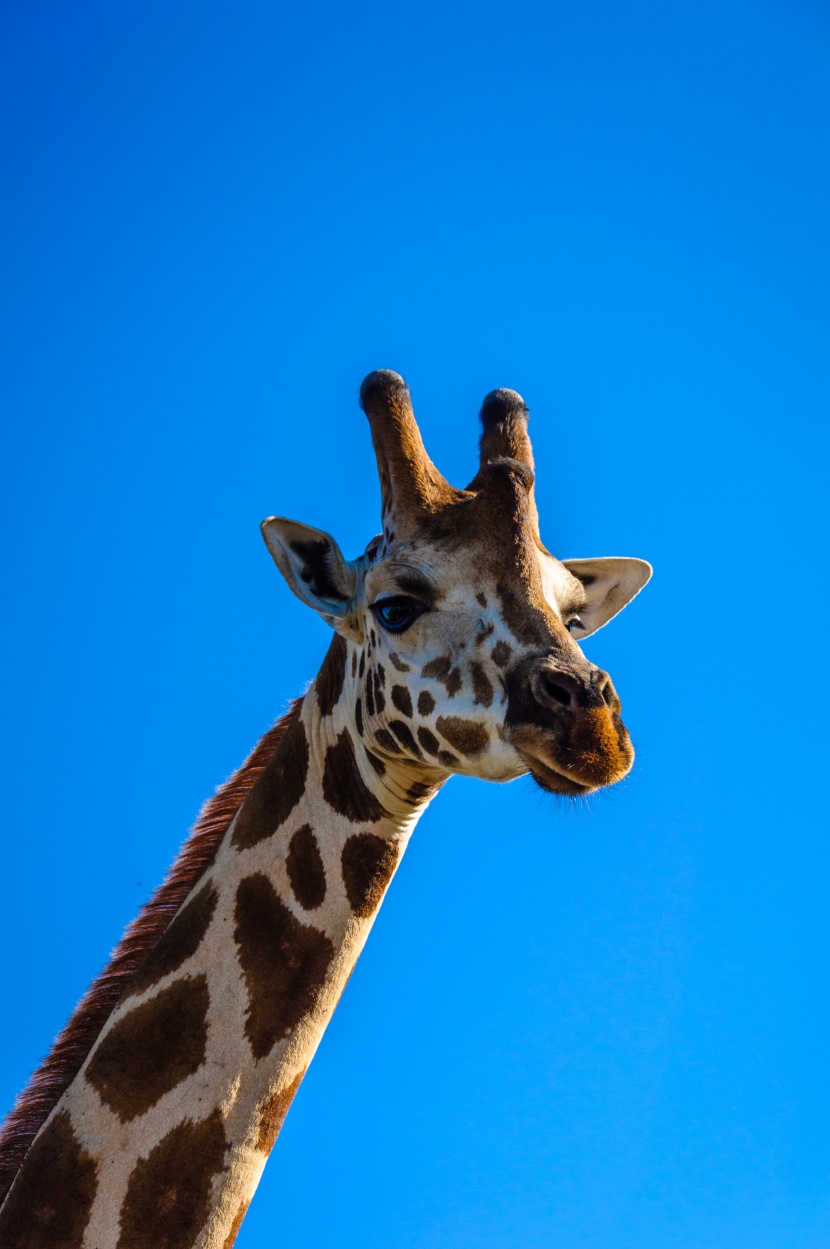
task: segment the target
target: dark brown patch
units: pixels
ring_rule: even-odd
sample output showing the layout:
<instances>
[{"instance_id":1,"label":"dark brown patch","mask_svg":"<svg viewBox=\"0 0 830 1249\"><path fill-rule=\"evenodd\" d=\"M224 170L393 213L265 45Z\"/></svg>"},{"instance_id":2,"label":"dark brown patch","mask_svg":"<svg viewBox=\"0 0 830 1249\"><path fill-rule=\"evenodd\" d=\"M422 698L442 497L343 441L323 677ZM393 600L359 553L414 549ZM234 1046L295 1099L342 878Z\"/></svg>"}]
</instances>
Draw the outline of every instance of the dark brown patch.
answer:
<instances>
[{"instance_id":1,"label":"dark brown patch","mask_svg":"<svg viewBox=\"0 0 830 1249\"><path fill-rule=\"evenodd\" d=\"M353 680L356 676L357 662L357 651L353 649L352 653L351 664L351 676Z\"/></svg>"},{"instance_id":2,"label":"dark brown patch","mask_svg":"<svg viewBox=\"0 0 830 1249\"><path fill-rule=\"evenodd\" d=\"M386 677L385 670L382 664L378 663L377 668L377 675L381 686L385 688L386 682Z\"/></svg>"},{"instance_id":3,"label":"dark brown patch","mask_svg":"<svg viewBox=\"0 0 830 1249\"><path fill-rule=\"evenodd\" d=\"M360 658L358 674L361 679L364 675L365 669L365 652L361 650Z\"/></svg>"},{"instance_id":4,"label":"dark brown patch","mask_svg":"<svg viewBox=\"0 0 830 1249\"><path fill-rule=\"evenodd\" d=\"M512 648L503 640L496 643L492 651L492 657L497 666L502 667L506 666L512 654Z\"/></svg>"},{"instance_id":5,"label":"dark brown patch","mask_svg":"<svg viewBox=\"0 0 830 1249\"><path fill-rule=\"evenodd\" d=\"M488 733L486 727L482 724L459 717L439 717L436 724L439 733L460 753L466 755L476 755L481 753L485 748L488 742Z\"/></svg>"},{"instance_id":6,"label":"dark brown patch","mask_svg":"<svg viewBox=\"0 0 830 1249\"><path fill-rule=\"evenodd\" d=\"M428 797L430 798L436 794L440 787L440 783L434 782L421 782L417 781L412 783L408 791L408 797L414 802L419 802Z\"/></svg>"},{"instance_id":7,"label":"dark brown patch","mask_svg":"<svg viewBox=\"0 0 830 1249\"><path fill-rule=\"evenodd\" d=\"M86 1079L124 1124L144 1113L185 1079L196 1072L205 1060L207 1033L206 1017L210 1002L206 975L178 980L148 1001L129 1010L101 1041L86 1067Z\"/></svg>"},{"instance_id":8,"label":"dark brown patch","mask_svg":"<svg viewBox=\"0 0 830 1249\"><path fill-rule=\"evenodd\" d=\"M220 1112L216 1109L208 1118L196 1123L186 1120L169 1131L146 1157L138 1161L130 1178L120 1213L120 1233L116 1249L190 1249L210 1216L212 1205L212 1184L214 1177L226 1169L225 1156L227 1145Z\"/></svg>"},{"instance_id":9,"label":"dark brown patch","mask_svg":"<svg viewBox=\"0 0 830 1249\"><path fill-rule=\"evenodd\" d=\"M268 1054L276 1042L290 1033L315 1006L334 954L334 947L324 933L297 920L279 898L265 874L257 873L240 881L235 902L235 937L248 992L248 1008L245 1030L255 1057L261 1058Z\"/></svg>"},{"instance_id":10,"label":"dark brown patch","mask_svg":"<svg viewBox=\"0 0 830 1249\"><path fill-rule=\"evenodd\" d=\"M142 992L178 968L196 952L209 926L214 913L218 897L217 891L211 883L207 883L178 913L140 967L134 979L125 992L124 997Z\"/></svg>"},{"instance_id":11,"label":"dark brown patch","mask_svg":"<svg viewBox=\"0 0 830 1249\"><path fill-rule=\"evenodd\" d=\"M250 1200L244 1200L239 1206L235 1215L229 1231L223 1244L223 1249L232 1249L250 1204Z\"/></svg>"},{"instance_id":12,"label":"dark brown patch","mask_svg":"<svg viewBox=\"0 0 830 1249\"><path fill-rule=\"evenodd\" d=\"M315 687L321 716L329 716L341 697L345 677L347 650L346 640L340 635L335 633L315 682Z\"/></svg>"},{"instance_id":13,"label":"dark brown patch","mask_svg":"<svg viewBox=\"0 0 830 1249\"><path fill-rule=\"evenodd\" d=\"M421 675L425 678L436 678L443 681L452 666L451 660L445 656L440 656L427 663L422 669Z\"/></svg>"},{"instance_id":14,"label":"dark brown patch","mask_svg":"<svg viewBox=\"0 0 830 1249\"><path fill-rule=\"evenodd\" d=\"M376 773L381 776L385 774L386 768L384 762L372 752L367 749L365 749L366 756L370 764Z\"/></svg>"},{"instance_id":15,"label":"dark brown patch","mask_svg":"<svg viewBox=\"0 0 830 1249\"><path fill-rule=\"evenodd\" d=\"M404 748L408 749L417 758L421 758L421 753L417 745L409 727L405 722L399 720L395 720L389 723L389 728Z\"/></svg>"},{"instance_id":16,"label":"dark brown patch","mask_svg":"<svg viewBox=\"0 0 830 1249\"><path fill-rule=\"evenodd\" d=\"M0 1211L0 1242L5 1249L80 1249L97 1190L97 1165L92 1155L84 1150L74 1133L69 1115L61 1111L44 1129L30 1149L12 1192Z\"/></svg>"},{"instance_id":17,"label":"dark brown patch","mask_svg":"<svg viewBox=\"0 0 830 1249\"><path fill-rule=\"evenodd\" d=\"M407 673L411 671L410 665L405 662L394 652L389 652L389 658L392 664L398 672Z\"/></svg>"},{"instance_id":18,"label":"dark brown patch","mask_svg":"<svg viewBox=\"0 0 830 1249\"><path fill-rule=\"evenodd\" d=\"M313 910L321 905L326 895L326 879L324 865L315 835L310 825L304 824L292 836L286 860L286 869L295 898L305 910Z\"/></svg>"},{"instance_id":19,"label":"dark brown patch","mask_svg":"<svg viewBox=\"0 0 830 1249\"><path fill-rule=\"evenodd\" d=\"M382 713L385 707L385 696L381 687L381 682L378 673L380 669L375 669L374 680L375 701L378 714Z\"/></svg>"},{"instance_id":20,"label":"dark brown patch","mask_svg":"<svg viewBox=\"0 0 830 1249\"><path fill-rule=\"evenodd\" d=\"M293 1099L305 1074L304 1069L284 1088L275 1093L265 1102L259 1114L258 1135L255 1146L259 1150L269 1154L275 1143Z\"/></svg>"},{"instance_id":21,"label":"dark brown patch","mask_svg":"<svg viewBox=\"0 0 830 1249\"><path fill-rule=\"evenodd\" d=\"M485 595L481 592L476 594L476 599L479 604L482 608L487 608L487 600Z\"/></svg>"},{"instance_id":22,"label":"dark brown patch","mask_svg":"<svg viewBox=\"0 0 830 1249\"><path fill-rule=\"evenodd\" d=\"M431 714L435 707L435 700L431 694L427 691L422 691L419 695L417 704L419 713L423 716L427 716Z\"/></svg>"},{"instance_id":23,"label":"dark brown patch","mask_svg":"<svg viewBox=\"0 0 830 1249\"><path fill-rule=\"evenodd\" d=\"M457 765L458 760L451 752L444 750L439 750L438 755L439 762L440 762L446 767L451 769Z\"/></svg>"},{"instance_id":24,"label":"dark brown patch","mask_svg":"<svg viewBox=\"0 0 830 1249\"><path fill-rule=\"evenodd\" d=\"M153 949L205 871L210 867L228 827L281 745L299 709L299 701L261 739L247 760L204 806L192 831L164 882L126 930L104 971L95 979L57 1039L48 1056L19 1097L0 1131L0 1202L4 1198L36 1134L79 1071L112 1012L149 952Z\"/></svg>"},{"instance_id":25,"label":"dark brown patch","mask_svg":"<svg viewBox=\"0 0 830 1249\"><path fill-rule=\"evenodd\" d=\"M241 809L232 836L233 845L238 849L246 849L271 836L284 822L298 804L304 793L308 770L309 754L306 735L300 716L296 714L285 734L280 749L274 756Z\"/></svg>"},{"instance_id":26,"label":"dark brown patch","mask_svg":"<svg viewBox=\"0 0 830 1249\"><path fill-rule=\"evenodd\" d=\"M459 669L452 666L451 660L444 655L431 661L424 666L421 673L422 677L437 679L445 685L449 696L454 697L461 688L462 680Z\"/></svg>"},{"instance_id":27,"label":"dark brown patch","mask_svg":"<svg viewBox=\"0 0 830 1249\"><path fill-rule=\"evenodd\" d=\"M323 795L329 806L353 822L375 822L385 815L383 807L366 785L358 768L351 739L345 729L339 736L335 744L327 749L325 758L323 778Z\"/></svg>"},{"instance_id":28,"label":"dark brown patch","mask_svg":"<svg viewBox=\"0 0 830 1249\"><path fill-rule=\"evenodd\" d=\"M374 684L373 673L370 669L365 682L365 697L367 709L370 716L375 716L375 705L373 688Z\"/></svg>"},{"instance_id":29,"label":"dark brown patch","mask_svg":"<svg viewBox=\"0 0 830 1249\"><path fill-rule=\"evenodd\" d=\"M361 833L349 837L343 847L341 862L343 879L348 899L353 912L360 917L369 917L377 907L393 873L397 862L397 849L391 842L371 833Z\"/></svg>"},{"instance_id":30,"label":"dark brown patch","mask_svg":"<svg viewBox=\"0 0 830 1249\"><path fill-rule=\"evenodd\" d=\"M440 748L440 744L438 740L430 730L424 726L418 726L417 733L418 740L423 748L431 755L437 756Z\"/></svg>"},{"instance_id":31,"label":"dark brown patch","mask_svg":"<svg viewBox=\"0 0 830 1249\"><path fill-rule=\"evenodd\" d=\"M375 739L378 745L389 753L396 754L400 754L400 747L389 732L384 729L378 729L375 735Z\"/></svg>"},{"instance_id":32,"label":"dark brown patch","mask_svg":"<svg viewBox=\"0 0 830 1249\"><path fill-rule=\"evenodd\" d=\"M362 708L361 700L357 698L355 705L355 709L354 713L355 717L355 722L359 735L363 737L364 731Z\"/></svg>"},{"instance_id":33,"label":"dark brown patch","mask_svg":"<svg viewBox=\"0 0 830 1249\"><path fill-rule=\"evenodd\" d=\"M474 703L489 708L493 698L493 687L482 666L478 662L473 662L471 669L474 694L475 694Z\"/></svg>"},{"instance_id":34,"label":"dark brown patch","mask_svg":"<svg viewBox=\"0 0 830 1249\"><path fill-rule=\"evenodd\" d=\"M474 645L477 646L481 645L491 636L495 629L494 623L491 620L486 627L478 632L474 640Z\"/></svg>"},{"instance_id":35,"label":"dark brown patch","mask_svg":"<svg viewBox=\"0 0 830 1249\"><path fill-rule=\"evenodd\" d=\"M391 694L392 702L399 712L407 718L411 718L413 711L412 701L410 693L406 687L397 684L392 687Z\"/></svg>"}]
</instances>

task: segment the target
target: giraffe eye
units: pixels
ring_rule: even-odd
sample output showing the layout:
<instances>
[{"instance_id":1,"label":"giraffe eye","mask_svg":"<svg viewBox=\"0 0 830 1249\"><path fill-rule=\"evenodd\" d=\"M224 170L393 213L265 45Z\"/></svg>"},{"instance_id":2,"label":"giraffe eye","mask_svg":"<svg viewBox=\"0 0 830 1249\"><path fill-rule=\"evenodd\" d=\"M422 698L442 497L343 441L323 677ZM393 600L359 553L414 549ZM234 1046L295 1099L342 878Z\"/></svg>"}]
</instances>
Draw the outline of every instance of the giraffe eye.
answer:
<instances>
[{"instance_id":1,"label":"giraffe eye","mask_svg":"<svg viewBox=\"0 0 830 1249\"><path fill-rule=\"evenodd\" d=\"M575 628L584 630L585 626L579 616L573 616L567 623L566 627L571 634Z\"/></svg>"},{"instance_id":2,"label":"giraffe eye","mask_svg":"<svg viewBox=\"0 0 830 1249\"><path fill-rule=\"evenodd\" d=\"M376 603L371 607L376 618L386 631L393 633L403 633L427 608L416 600L401 596L395 596Z\"/></svg>"}]
</instances>

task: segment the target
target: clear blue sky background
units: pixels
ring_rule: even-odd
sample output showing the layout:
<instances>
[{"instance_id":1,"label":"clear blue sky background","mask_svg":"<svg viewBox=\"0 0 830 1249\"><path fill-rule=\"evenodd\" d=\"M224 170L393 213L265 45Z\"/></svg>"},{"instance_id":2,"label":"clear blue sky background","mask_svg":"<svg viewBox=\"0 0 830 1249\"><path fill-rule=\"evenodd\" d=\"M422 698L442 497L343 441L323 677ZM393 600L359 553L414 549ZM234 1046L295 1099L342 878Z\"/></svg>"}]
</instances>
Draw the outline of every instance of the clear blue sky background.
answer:
<instances>
[{"instance_id":1,"label":"clear blue sky background","mask_svg":"<svg viewBox=\"0 0 830 1249\"><path fill-rule=\"evenodd\" d=\"M309 1249L826 1249L830 1239L827 950L826 536L830 254L830 15L810 0L754 1L310 5L6 0L2 24L3 411L4 656L1 1102L6 1108L139 904L162 877L200 804L318 668L327 630L287 592L258 537L259 519L276 511L331 530L351 556L377 531L378 493L369 436L355 397L363 373L382 365L405 373L431 454L458 485L473 475L479 400L496 385L519 389L530 404L544 538L559 556L646 556L657 569L648 591L584 649L613 674L639 754L629 780L578 808L546 798L531 785L452 781L425 816L286 1126L238 1243L244 1249L293 1244Z\"/></svg>"}]
</instances>

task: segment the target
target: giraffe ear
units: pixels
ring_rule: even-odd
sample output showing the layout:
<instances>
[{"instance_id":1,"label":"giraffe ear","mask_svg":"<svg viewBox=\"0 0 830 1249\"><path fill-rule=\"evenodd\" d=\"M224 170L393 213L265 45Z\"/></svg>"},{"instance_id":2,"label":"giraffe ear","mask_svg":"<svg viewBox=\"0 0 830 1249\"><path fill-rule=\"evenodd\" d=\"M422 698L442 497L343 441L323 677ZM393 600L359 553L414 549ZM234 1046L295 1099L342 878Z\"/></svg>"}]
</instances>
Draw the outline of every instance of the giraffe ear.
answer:
<instances>
[{"instance_id":1,"label":"giraffe ear","mask_svg":"<svg viewBox=\"0 0 830 1249\"><path fill-rule=\"evenodd\" d=\"M324 531L281 517L271 517L262 522L261 529L266 546L293 593L305 603L316 610L335 626L345 618L358 585L359 575L357 567L345 560L335 540Z\"/></svg>"},{"instance_id":2,"label":"giraffe ear","mask_svg":"<svg viewBox=\"0 0 830 1249\"><path fill-rule=\"evenodd\" d=\"M572 635L577 641L597 631L623 609L639 592L646 584L652 575L652 567L648 562L633 558L608 557L584 560L570 560L562 561L565 568L582 583L586 594L586 605L578 611L580 624L575 623L571 630Z\"/></svg>"}]
</instances>

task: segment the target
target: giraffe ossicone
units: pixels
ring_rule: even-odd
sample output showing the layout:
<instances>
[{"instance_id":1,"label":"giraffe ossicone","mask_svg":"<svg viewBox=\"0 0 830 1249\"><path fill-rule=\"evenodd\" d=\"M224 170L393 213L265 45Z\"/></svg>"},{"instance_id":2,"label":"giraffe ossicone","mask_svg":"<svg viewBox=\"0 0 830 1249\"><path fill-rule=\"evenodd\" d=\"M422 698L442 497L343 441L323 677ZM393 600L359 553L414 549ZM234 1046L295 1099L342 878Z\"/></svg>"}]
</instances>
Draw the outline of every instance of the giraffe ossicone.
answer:
<instances>
[{"instance_id":1,"label":"giraffe ossicone","mask_svg":"<svg viewBox=\"0 0 830 1249\"><path fill-rule=\"evenodd\" d=\"M452 773L503 782L528 773L547 791L579 797L626 775L634 756L610 677L587 661L577 642L605 624L641 590L652 572L646 561L624 558L558 561L541 542L534 490L534 468L524 401L512 390L493 391L483 402L479 469L466 490L451 487L426 455L404 380L381 370L367 376L360 391L377 458L384 527L356 560L347 561L330 534L277 516L262 522L264 541L292 591L333 626L334 638L315 682L208 805L167 880L127 933L6 1121L0 1141L0 1247L12 1249L231 1249L278 1131L349 976L420 813Z\"/></svg>"}]
</instances>

